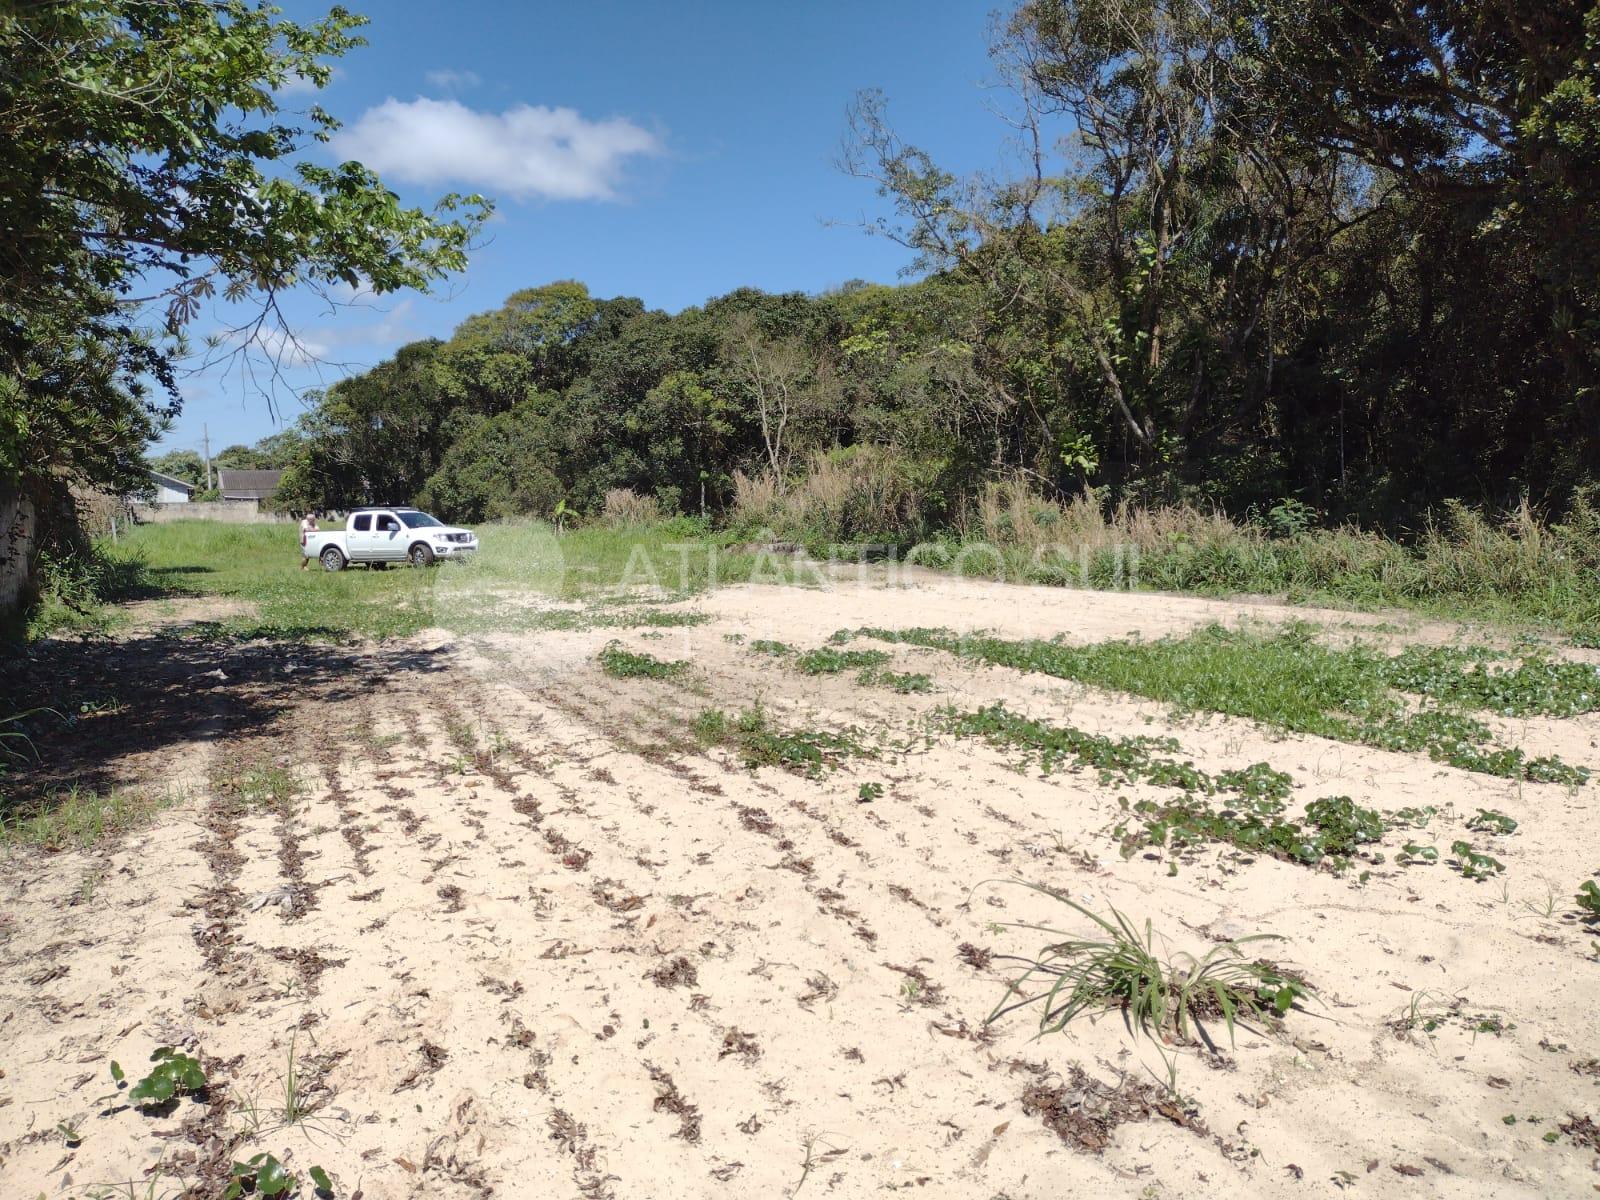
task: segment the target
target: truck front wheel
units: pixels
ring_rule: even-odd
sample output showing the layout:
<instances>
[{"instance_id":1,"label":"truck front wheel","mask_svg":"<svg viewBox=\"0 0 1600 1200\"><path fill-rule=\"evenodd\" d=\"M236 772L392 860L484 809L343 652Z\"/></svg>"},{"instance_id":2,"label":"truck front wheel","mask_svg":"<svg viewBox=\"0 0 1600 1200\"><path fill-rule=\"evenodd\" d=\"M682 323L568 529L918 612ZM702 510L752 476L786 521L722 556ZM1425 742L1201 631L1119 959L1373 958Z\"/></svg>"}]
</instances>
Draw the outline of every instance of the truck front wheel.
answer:
<instances>
[{"instance_id":1,"label":"truck front wheel","mask_svg":"<svg viewBox=\"0 0 1600 1200\"><path fill-rule=\"evenodd\" d=\"M320 561L324 571L335 572L342 570L346 564L345 557L337 547L329 546L320 553Z\"/></svg>"},{"instance_id":2,"label":"truck front wheel","mask_svg":"<svg viewBox=\"0 0 1600 1200\"><path fill-rule=\"evenodd\" d=\"M411 546L408 555L410 563L415 567L426 567L431 565L434 561L435 556L430 547L424 543L419 542Z\"/></svg>"}]
</instances>

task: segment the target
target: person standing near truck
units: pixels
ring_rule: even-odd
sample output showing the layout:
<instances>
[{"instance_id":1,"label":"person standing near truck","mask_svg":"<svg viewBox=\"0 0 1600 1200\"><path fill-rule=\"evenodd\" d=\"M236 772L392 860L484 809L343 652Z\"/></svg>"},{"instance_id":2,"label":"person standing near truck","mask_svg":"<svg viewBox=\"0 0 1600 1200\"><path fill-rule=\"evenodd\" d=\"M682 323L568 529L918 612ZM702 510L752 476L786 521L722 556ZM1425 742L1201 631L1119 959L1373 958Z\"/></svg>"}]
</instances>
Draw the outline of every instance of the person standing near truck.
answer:
<instances>
[{"instance_id":1,"label":"person standing near truck","mask_svg":"<svg viewBox=\"0 0 1600 1200\"><path fill-rule=\"evenodd\" d=\"M301 549L300 570L304 571L308 569L310 559L306 557L304 549L309 535L319 532L319 528L316 513L312 510L304 516L300 523L300 543Z\"/></svg>"}]
</instances>

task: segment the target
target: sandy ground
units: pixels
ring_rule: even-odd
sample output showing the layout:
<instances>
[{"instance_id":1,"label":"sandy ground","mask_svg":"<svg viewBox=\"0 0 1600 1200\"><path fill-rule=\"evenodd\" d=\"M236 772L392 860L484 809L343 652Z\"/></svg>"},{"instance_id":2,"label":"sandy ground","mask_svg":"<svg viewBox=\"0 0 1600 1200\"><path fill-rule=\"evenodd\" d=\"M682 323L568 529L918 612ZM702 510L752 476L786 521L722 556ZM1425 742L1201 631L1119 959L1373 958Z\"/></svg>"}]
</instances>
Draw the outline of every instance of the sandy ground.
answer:
<instances>
[{"instance_id":1,"label":"sandy ground","mask_svg":"<svg viewBox=\"0 0 1600 1200\"><path fill-rule=\"evenodd\" d=\"M1175 720L1159 705L901 647L895 667L932 674L934 693L904 697L841 677L805 678L746 647L756 637L812 648L840 627L937 625L1084 640L1177 632L1211 621L1307 619L1394 629L1394 620L1192 599L1083 593L924 580L911 587L729 588L689 604L713 618L703 626L456 638L438 632L383 650L120 644L73 659L109 688L138 674L164 719L92 736L81 757L97 784L179 789L179 801L145 829L100 852L18 857L0 868L0 1197L81 1196L131 1180L137 1195L220 1195L230 1161L261 1151L332 1174L338 1196L855 1197L899 1190L949 1197L1399 1195L1529 1197L1594 1193L1600 1148L1558 1131L1574 1117L1600 1118L1600 970L1569 896L1600 864L1595 790L1512 784L1390 752L1269 733L1227 718ZM1406 833L1390 833L1366 881L1219 850L1177 867L1156 854L1122 859L1109 829L1140 789L1103 787L1091 773L1041 776L982 744L927 733L932 709L997 702L1098 733L1169 733L1208 770L1268 761L1295 776L1297 802L1337 793L1386 810L1429 803L1445 810L1429 837L1446 846L1480 806L1518 819L1516 835L1476 840L1507 864L1503 880L1475 884L1446 869L1395 866ZM1321 999L1208 1055L1134 1036L1111 1014L1039 1039L1029 1012L984 1026L1011 972L998 956L1037 950L1045 935L996 928L995 922L1041 921L1088 933L1059 906L999 878L1044 882L1099 910L1113 904L1184 951L1259 932L1288 939L1262 952L1305 973ZM701 709L760 701L782 726L851 729L877 752L814 780L695 747L685 725ZM137 1077L160 1044L198 1053L212 1083L206 1094L145 1115L115 1098L110 1059ZM604 677L594 655L613 636L630 648L694 663L688 684ZM1600 766L1600 719L1518 722L1529 744ZM1415 1000L1424 1011L1460 1010L1428 1034L1391 1027ZM298 790L278 805L250 788L261 771L291 773ZM283 1125L283 1093L291 1056L308 1119ZM1403 636L1443 639L1450 631L1405 622Z\"/></svg>"}]
</instances>

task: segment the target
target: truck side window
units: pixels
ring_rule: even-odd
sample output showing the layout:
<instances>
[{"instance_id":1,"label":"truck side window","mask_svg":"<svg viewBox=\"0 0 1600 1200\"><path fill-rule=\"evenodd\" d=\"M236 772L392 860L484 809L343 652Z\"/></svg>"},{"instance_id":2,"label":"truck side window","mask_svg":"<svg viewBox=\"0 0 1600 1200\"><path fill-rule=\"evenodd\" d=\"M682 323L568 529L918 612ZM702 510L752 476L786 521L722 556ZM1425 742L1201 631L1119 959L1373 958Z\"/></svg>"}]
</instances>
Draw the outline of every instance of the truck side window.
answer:
<instances>
[{"instance_id":1,"label":"truck side window","mask_svg":"<svg viewBox=\"0 0 1600 1200\"><path fill-rule=\"evenodd\" d=\"M364 532L370 531L371 527L371 515L360 515L354 518L353 528L355 531Z\"/></svg>"},{"instance_id":2,"label":"truck side window","mask_svg":"<svg viewBox=\"0 0 1600 1200\"><path fill-rule=\"evenodd\" d=\"M393 531L398 529L399 525L395 518L387 514L379 516L377 529L380 531Z\"/></svg>"}]
</instances>

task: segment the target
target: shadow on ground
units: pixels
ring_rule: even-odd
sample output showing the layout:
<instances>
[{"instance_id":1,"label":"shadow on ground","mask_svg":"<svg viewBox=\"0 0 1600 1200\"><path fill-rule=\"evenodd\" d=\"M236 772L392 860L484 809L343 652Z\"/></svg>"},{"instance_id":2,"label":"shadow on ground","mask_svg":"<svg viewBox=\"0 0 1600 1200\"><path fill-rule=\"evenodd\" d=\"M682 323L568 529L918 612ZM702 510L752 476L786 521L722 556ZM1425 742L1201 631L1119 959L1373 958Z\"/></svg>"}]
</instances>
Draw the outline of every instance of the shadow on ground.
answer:
<instances>
[{"instance_id":1,"label":"shadow on ground","mask_svg":"<svg viewBox=\"0 0 1600 1200\"><path fill-rule=\"evenodd\" d=\"M357 648L286 640L231 640L222 636L176 636L169 630L138 637L114 640L48 640L6 648L0 667L0 717L15 713L30 714L7 729L25 734L31 746L15 738L9 744L20 756L8 758L0 775L0 819L20 810L35 810L67 788L109 791L126 778L125 760L195 742L268 734L276 716L305 701L334 702L354 698L399 673L428 673L444 669L450 650L393 646Z\"/></svg>"}]
</instances>

